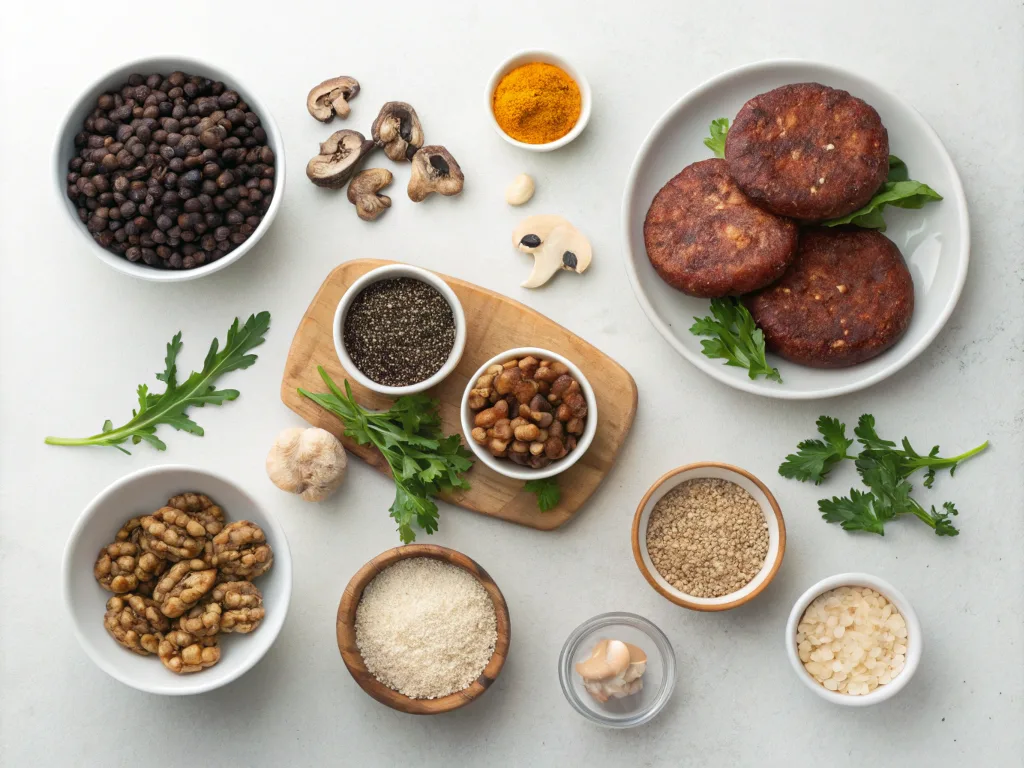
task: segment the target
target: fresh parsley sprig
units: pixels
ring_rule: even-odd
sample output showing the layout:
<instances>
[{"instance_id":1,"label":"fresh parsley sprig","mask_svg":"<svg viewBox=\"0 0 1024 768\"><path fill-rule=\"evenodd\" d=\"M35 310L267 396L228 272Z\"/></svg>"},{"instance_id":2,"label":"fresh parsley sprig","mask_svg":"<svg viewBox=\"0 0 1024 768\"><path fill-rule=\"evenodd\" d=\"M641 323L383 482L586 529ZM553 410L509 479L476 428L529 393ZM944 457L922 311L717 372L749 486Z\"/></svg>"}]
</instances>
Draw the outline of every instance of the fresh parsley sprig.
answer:
<instances>
[{"instance_id":1,"label":"fresh parsley sprig","mask_svg":"<svg viewBox=\"0 0 1024 768\"><path fill-rule=\"evenodd\" d=\"M561 497L561 492L555 477L548 477L539 479L529 480L524 485L524 490L535 494L537 498L537 502L539 509L543 512L549 511L557 506Z\"/></svg>"},{"instance_id":2,"label":"fresh parsley sprig","mask_svg":"<svg viewBox=\"0 0 1024 768\"><path fill-rule=\"evenodd\" d=\"M693 335L711 337L701 341L702 353L711 359L724 359L726 365L747 369L749 378L756 379L759 375L782 384L782 379L778 370L767 363L763 332L756 325L749 311L739 300L733 297L711 299L711 316L700 318L694 317L694 323L689 330Z\"/></svg>"},{"instance_id":3,"label":"fresh parsley sprig","mask_svg":"<svg viewBox=\"0 0 1024 768\"><path fill-rule=\"evenodd\" d=\"M883 209L888 205L908 209L920 209L927 203L944 199L941 195L924 183L910 179L906 164L898 157L890 154L888 175L886 181L865 206L845 216L822 222L822 226L831 227L847 224L853 224L863 228L876 229L882 232L886 231L886 223L883 216Z\"/></svg>"},{"instance_id":4,"label":"fresh parsley sprig","mask_svg":"<svg viewBox=\"0 0 1024 768\"><path fill-rule=\"evenodd\" d=\"M902 438L902 449L896 447L894 442L882 439L875 430L875 419L871 414L861 415L854 432L863 447L859 459L873 456L890 455L896 460L900 478L906 478L920 469L925 469L924 487L932 488L937 470L948 470L952 477L960 463L985 450L989 446L987 441L976 447L959 455L947 458L938 456L939 446L935 445L927 455L921 455L915 451L906 437Z\"/></svg>"},{"instance_id":5,"label":"fresh parsley sprig","mask_svg":"<svg viewBox=\"0 0 1024 768\"><path fill-rule=\"evenodd\" d=\"M778 470L782 476L803 481L810 481L817 485L821 483L835 465L851 456L847 453L854 441L845 436L846 425L831 417L822 415L816 422L817 427L824 440L812 439L804 440L798 444L796 453L788 455Z\"/></svg>"},{"instance_id":6,"label":"fresh parsley sprig","mask_svg":"<svg viewBox=\"0 0 1024 768\"><path fill-rule=\"evenodd\" d=\"M704 145L713 152L716 158L725 158L725 145L730 123L729 118L718 118L713 120L710 126L710 136L703 140Z\"/></svg>"},{"instance_id":7,"label":"fresh parsley sprig","mask_svg":"<svg viewBox=\"0 0 1024 768\"><path fill-rule=\"evenodd\" d=\"M180 330L166 346L165 369L155 377L166 385L163 393L151 393L145 383L137 388L138 408L133 411L133 418L116 430L109 419L104 422L101 433L85 438L46 437L45 442L52 445L78 446L87 445L112 446L125 453L131 453L121 445L129 439L134 445L144 441L161 451L168 447L155 433L159 425L164 424L201 437L205 431L185 413L191 406L220 405L239 396L238 390L228 389L216 390L214 383L220 376L231 371L250 367L258 358L249 352L263 343L270 324L270 312L263 312L250 316L241 329L237 317L229 330L222 350L216 337L212 342L201 371L191 373L185 382L177 384L177 357L182 347Z\"/></svg>"},{"instance_id":8,"label":"fresh parsley sprig","mask_svg":"<svg viewBox=\"0 0 1024 768\"><path fill-rule=\"evenodd\" d=\"M884 523L902 515L913 515L930 527L938 536L957 536L959 532L951 518L959 514L954 502L944 502L939 511L933 506L927 510L910 495L913 489L907 478L920 470L924 470L924 487L932 487L937 470L948 469L952 477L959 464L986 449L987 441L969 451L953 457L940 457L937 445L925 456L915 451L905 436L900 447L878 435L872 414L861 415L854 432L862 448L855 457L847 452L854 442L845 436L845 426L836 419L823 415L818 421L818 428L825 440L807 440L800 443L797 452L788 456L779 468L779 473L785 477L819 483L835 465L845 459L852 459L868 492L851 489L849 496L823 499L818 502L819 511L827 522L838 523L846 530L859 530L884 535Z\"/></svg>"},{"instance_id":9,"label":"fresh parsley sprig","mask_svg":"<svg viewBox=\"0 0 1024 768\"><path fill-rule=\"evenodd\" d=\"M430 535L438 528L438 509L432 498L457 488L468 489L470 484L463 476L472 466L471 453L463 446L459 435L443 436L437 401L422 394L399 397L388 411L374 412L362 408L354 399L348 380L344 382L344 392L333 382L323 367L318 366L318 371L330 391L326 393L312 393L300 388L298 392L338 417L344 423L344 434L362 445L372 444L380 451L391 469L396 488L395 499L388 512L396 522L401 541L406 544L416 540L414 524Z\"/></svg>"}]
</instances>

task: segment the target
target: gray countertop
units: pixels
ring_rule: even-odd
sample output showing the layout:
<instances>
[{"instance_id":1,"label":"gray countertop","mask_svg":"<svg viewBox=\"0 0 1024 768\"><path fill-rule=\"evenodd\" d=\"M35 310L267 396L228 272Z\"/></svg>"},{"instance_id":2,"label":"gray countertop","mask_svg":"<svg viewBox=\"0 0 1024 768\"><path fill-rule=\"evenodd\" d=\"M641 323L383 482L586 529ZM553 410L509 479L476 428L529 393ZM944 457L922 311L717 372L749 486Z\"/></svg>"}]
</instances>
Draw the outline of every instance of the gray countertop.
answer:
<instances>
[{"instance_id":1,"label":"gray countertop","mask_svg":"<svg viewBox=\"0 0 1024 768\"><path fill-rule=\"evenodd\" d=\"M4 165L0 185L0 584L0 762L7 766L129 766L227 755L238 765L391 765L408 758L429 766L474 761L494 765L964 765L1016 766L1024 753L1024 485L1021 481L1024 351L1022 188L1024 184L1024 13L1019 2L681 3L444 3L449 10L403 2L352 7L254 1L243 8L18 4L7 10L0 81ZM514 629L510 656L498 683L474 705L449 715L421 719L391 711L368 698L348 676L336 648L333 620L342 588L361 564L398 541L388 514L392 485L354 458L345 485L329 503L311 506L272 487L262 465L276 432L301 422L279 402L279 380L292 333L317 287L335 264L358 256L400 259L458 276L528 303L607 352L635 375L641 398L634 430L606 482L571 524L545 534L444 505L435 542L463 551L488 569L507 597ZM852 69L897 93L920 110L944 141L964 181L972 220L972 258L966 288L948 325L927 351L898 374L867 391L825 402L773 402L719 385L676 355L651 326L626 286L620 231L621 192L634 153L656 119L683 93L727 68L778 56L815 59ZM295 561L294 595L284 630L263 661L236 683L208 695L178 700L142 694L115 682L89 661L73 636L60 591L61 554L73 520L97 492L131 470L166 462L206 465L234 479L275 513L287 531ZM135 281L100 264L61 218L50 172L50 152L62 113L91 81L127 59L171 52L215 62L258 91L284 131L289 168L286 198L272 230L239 264L196 282L168 285ZM749 606L720 615L701 615L673 606L648 587L633 562L628 536L634 508L651 482L669 468L697 460L724 460L765 479L784 509L789 536L785 562L773 584ZM778 477L775 467L825 412L850 423L871 411L888 433L956 453L989 438L993 448L921 498L957 501L961 536L942 540L911 519L891 524L884 538L848 534L820 520L815 503L823 491ZM829 706L799 684L783 651L782 631L793 600L817 579L852 569L887 578L913 602L926 633L925 656L913 682L894 700L862 711ZM678 652L679 678L674 698L658 719L632 732L601 731L574 713L559 691L555 666L560 646L576 624L610 609L640 613L664 629ZM152 382L167 340L180 328L186 341L180 365L200 365L208 343L236 316L272 311L273 327L254 368L230 375L239 400L198 414L205 438L167 431L168 450L60 449L41 443L46 434L91 434L106 419L126 421L138 382ZM374 224L360 222L344 197L309 185L302 166L332 129L367 129L381 102L392 98L415 104L430 142L448 145L467 175L464 195L414 206L404 195L407 170L396 170L392 210ZM501 58L527 47L551 48L577 62L594 87L594 116L580 140L551 155L527 154L500 141L486 120L484 85ZM539 188L530 212L562 213L590 235L596 257L588 275L561 275L542 291L520 289L530 261L508 248L509 233L523 214L504 205L503 188L520 171L534 174ZM312 84L343 73L363 84L348 122L322 126L307 115L303 101ZM840 494L856 476L846 467L829 490Z\"/></svg>"}]
</instances>

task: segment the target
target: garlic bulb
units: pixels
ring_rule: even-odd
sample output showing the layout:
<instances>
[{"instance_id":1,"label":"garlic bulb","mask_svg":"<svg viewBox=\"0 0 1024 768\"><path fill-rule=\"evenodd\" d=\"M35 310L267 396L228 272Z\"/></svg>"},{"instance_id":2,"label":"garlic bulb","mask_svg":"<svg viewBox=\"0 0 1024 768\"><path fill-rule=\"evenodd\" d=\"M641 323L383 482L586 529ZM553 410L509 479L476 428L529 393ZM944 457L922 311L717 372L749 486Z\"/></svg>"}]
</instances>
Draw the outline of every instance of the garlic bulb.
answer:
<instances>
[{"instance_id":1,"label":"garlic bulb","mask_svg":"<svg viewBox=\"0 0 1024 768\"><path fill-rule=\"evenodd\" d=\"M282 431L276 438L266 460L266 470L271 481L283 490L300 495L304 500L317 502L326 499L343 481L347 464L347 458L343 445L334 435L320 428L292 428Z\"/></svg>"}]
</instances>

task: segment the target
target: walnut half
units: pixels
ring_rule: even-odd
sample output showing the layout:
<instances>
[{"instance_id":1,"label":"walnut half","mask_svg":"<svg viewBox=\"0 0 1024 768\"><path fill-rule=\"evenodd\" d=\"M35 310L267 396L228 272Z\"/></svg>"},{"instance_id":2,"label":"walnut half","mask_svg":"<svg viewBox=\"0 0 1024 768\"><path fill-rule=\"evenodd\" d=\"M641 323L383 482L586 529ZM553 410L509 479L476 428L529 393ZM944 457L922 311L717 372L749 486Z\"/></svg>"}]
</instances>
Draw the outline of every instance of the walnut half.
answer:
<instances>
[{"instance_id":1,"label":"walnut half","mask_svg":"<svg viewBox=\"0 0 1024 768\"><path fill-rule=\"evenodd\" d=\"M265 616L261 591L253 583L246 581L234 581L218 584L213 588L212 599L221 609L220 631L224 632L248 633L256 629Z\"/></svg>"},{"instance_id":2,"label":"walnut half","mask_svg":"<svg viewBox=\"0 0 1024 768\"><path fill-rule=\"evenodd\" d=\"M220 649L216 637L198 638L187 632L176 630L168 633L159 641L158 656L166 668L177 674L195 673L212 666L220 660Z\"/></svg>"},{"instance_id":3,"label":"walnut half","mask_svg":"<svg viewBox=\"0 0 1024 768\"><path fill-rule=\"evenodd\" d=\"M142 518L140 525L142 530L139 539L140 544L143 550L172 561L186 560L199 556L203 551L208 535L206 526L194 517L174 507L166 506Z\"/></svg>"},{"instance_id":4,"label":"walnut half","mask_svg":"<svg viewBox=\"0 0 1024 768\"><path fill-rule=\"evenodd\" d=\"M157 602L165 616L176 619L197 604L213 587L218 573L204 561L199 559L176 562L159 581L153 593L153 600Z\"/></svg>"},{"instance_id":5,"label":"walnut half","mask_svg":"<svg viewBox=\"0 0 1024 768\"><path fill-rule=\"evenodd\" d=\"M107 601L107 610L104 616L104 626L119 644L142 656L157 653L161 633L168 632L170 625L168 619L162 614L154 601L139 595L113 596Z\"/></svg>"},{"instance_id":6,"label":"walnut half","mask_svg":"<svg viewBox=\"0 0 1024 768\"><path fill-rule=\"evenodd\" d=\"M258 525L250 521L243 520L228 524L213 540L213 565L225 576L250 580L265 573L271 567L273 560L272 551L266 540L265 533Z\"/></svg>"}]
</instances>

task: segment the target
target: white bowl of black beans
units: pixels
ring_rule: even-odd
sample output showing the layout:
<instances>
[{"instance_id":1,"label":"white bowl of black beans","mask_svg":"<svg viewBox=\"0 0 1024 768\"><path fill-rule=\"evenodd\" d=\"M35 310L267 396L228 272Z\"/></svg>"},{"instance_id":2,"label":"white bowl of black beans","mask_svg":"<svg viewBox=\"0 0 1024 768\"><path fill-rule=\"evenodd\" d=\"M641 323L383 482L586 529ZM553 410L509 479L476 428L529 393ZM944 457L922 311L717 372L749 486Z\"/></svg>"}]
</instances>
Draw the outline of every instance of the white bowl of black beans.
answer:
<instances>
[{"instance_id":1,"label":"white bowl of black beans","mask_svg":"<svg viewBox=\"0 0 1024 768\"><path fill-rule=\"evenodd\" d=\"M340 300L334 317L333 334L336 353L347 374L360 385L374 392L393 398L422 392L439 384L454 371L461 359L466 344L466 320L460 301L450 286L439 276L424 269L404 264L389 264L371 270L351 284Z\"/></svg>"},{"instance_id":2,"label":"white bowl of black beans","mask_svg":"<svg viewBox=\"0 0 1024 768\"><path fill-rule=\"evenodd\" d=\"M158 57L132 61L102 76L68 109L54 147L54 181L72 226L83 236L85 247L114 269L138 278L157 281L183 281L211 274L237 261L255 245L271 225L282 200L285 174L284 144L269 109L237 77L205 62L179 57Z\"/></svg>"}]
</instances>

